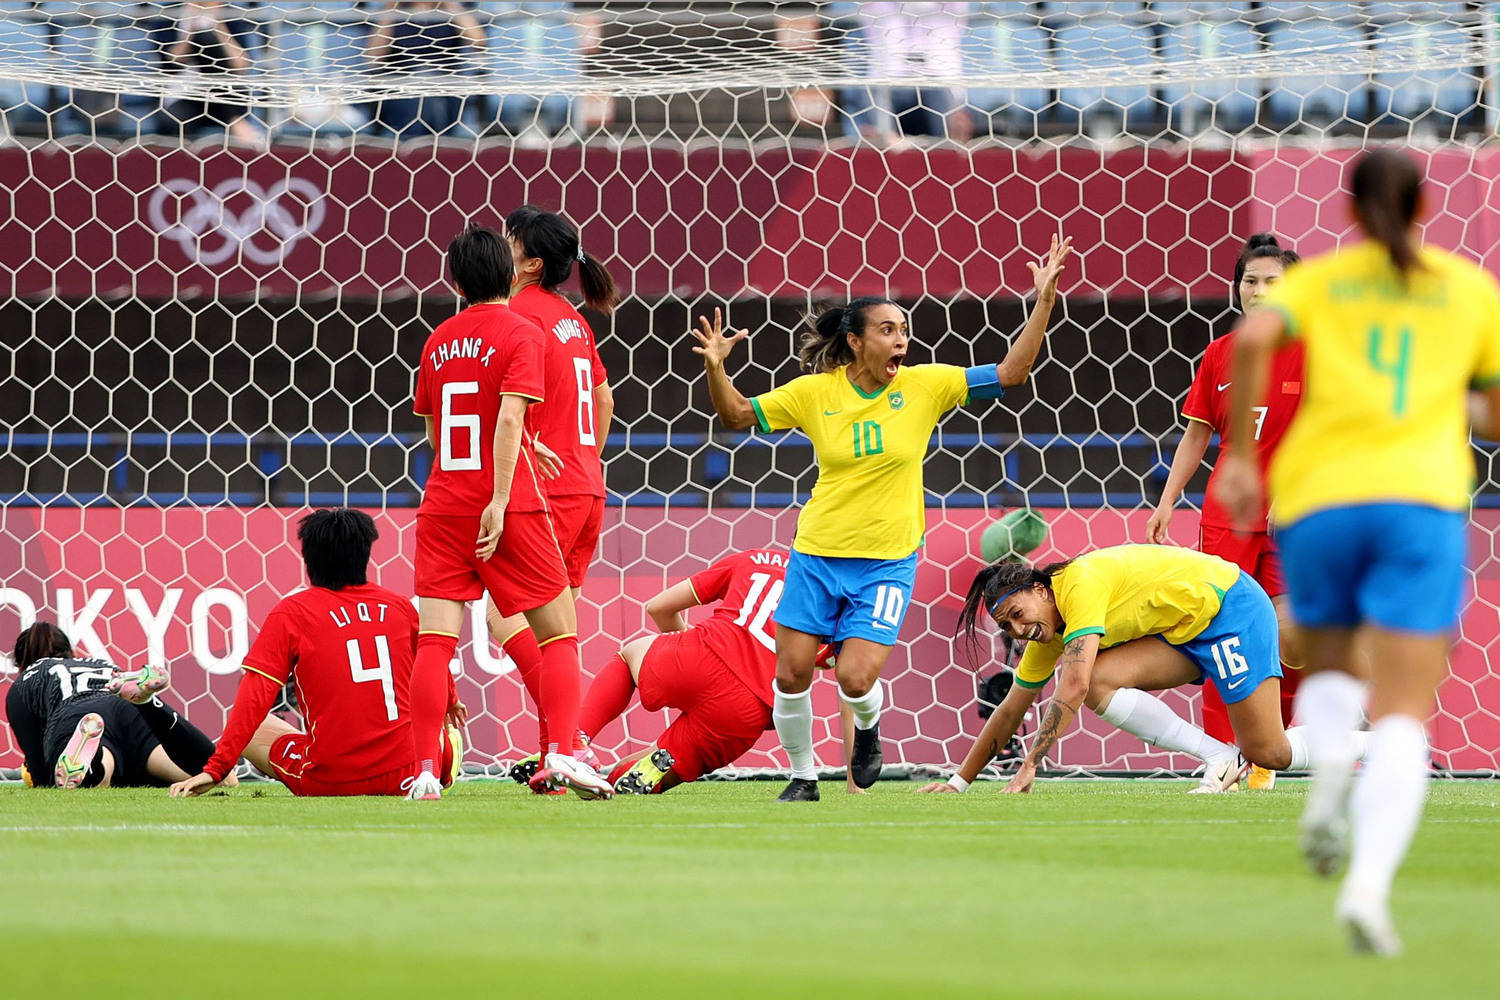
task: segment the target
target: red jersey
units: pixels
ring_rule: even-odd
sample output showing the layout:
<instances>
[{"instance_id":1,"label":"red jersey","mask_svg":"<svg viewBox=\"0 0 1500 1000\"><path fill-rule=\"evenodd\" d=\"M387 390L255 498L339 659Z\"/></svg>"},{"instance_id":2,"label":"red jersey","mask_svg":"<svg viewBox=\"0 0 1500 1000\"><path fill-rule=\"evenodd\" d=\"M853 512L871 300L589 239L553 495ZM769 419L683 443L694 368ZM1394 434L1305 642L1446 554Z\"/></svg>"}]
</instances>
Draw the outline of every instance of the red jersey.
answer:
<instances>
[{"instance_id":1,"label":"red jersey","mask_svg":"<svg viewBox=\"0 0 1500 1000\"><path fill-rule=\"evenodd\" d=\"M1273 359L1271 376L1264 405L1253 408L1255 443L1263 482L1273 454L1295 415L1302 395L1304 347L1300 340L1277 351ZM1229 390L1232 384L1231 361L1235 334L1231 333L1210 343L1205 352L1183 407L1184 417L1208 424L1220 437L1220 458L1229 453L1235 445L1227 436L1229 417ZM1235 523L1214 497L1213 479L1219 469L1216 461L1204 503L1201 522L1204 526L1233 528ZM1266 531L1267 511L1262 508L1258 531Z\"/></svg>"},{"instance_id":2,"label":"red jersey","mask_svg":"<svg viewBox=\"0 0 1500 1000\"><path fill-rule=\"evenodd\" d=\"M551 496L580 495L606 497L595 420L594 389L607 383L607 373L599 356L591 328L574 307L560 295L532 284L510 299L510 308L542 329L545 342L545 401L528 408L526 421L528 432L558 454L564 465L558 478L544 481L544 490Z\"/></svg>"},{"instance_id":3,"label":"red jersey","mask_svg":"<svg viewBox=\"0 0 1500 1000\"><path fill-rule=\"evenodd\" d=\"M410 684L418 631L418 615L408 599L375 584L365 584L336 590L313 587L283 599L271 610L244 661L248 683L243 684L215 754L204 769L217 778L230 771L265 715L281 685L292 679L306 726L308 767L301 774L330 782L344 782L392 772L414 765L410 709Z\"/></svg>"},{"instance_id":4,"label":"red jersey","mask_svg":"<svg viewBox=\"0 0 1500 1000\"><path fill-rule=\"evenodd\" d=\"M425 488L420 509L421 513L478 517L494 494L493 448L502 395L515 395L538 402L544 399L544 349L541 331L503 304L473 305L439 325L424 345L416 384L414 409L419 415L435 417L439 453ZM506 510L519 512L546 510L529 435L523 435Z\"/></svg>"}]
</instances>

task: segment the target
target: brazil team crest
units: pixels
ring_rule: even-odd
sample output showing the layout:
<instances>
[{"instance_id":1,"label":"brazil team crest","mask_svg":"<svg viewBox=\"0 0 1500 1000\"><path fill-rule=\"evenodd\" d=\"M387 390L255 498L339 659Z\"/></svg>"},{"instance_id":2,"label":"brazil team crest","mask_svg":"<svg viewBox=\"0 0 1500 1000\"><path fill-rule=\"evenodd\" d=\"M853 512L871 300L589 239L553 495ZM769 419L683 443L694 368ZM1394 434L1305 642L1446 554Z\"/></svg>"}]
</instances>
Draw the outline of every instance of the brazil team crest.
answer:
<instances>
[{"instance_id":1,"label":"brazil team crest","mask_svg":"<svg viewBox=\"0 0 1500 1000\"><path fill-rule=\"evenodd\" d=\"M900 410L904 405L904 397L902 392L898 391L890 395L889 400L890 407L894 410Z\"/></svg>"}]
</instances>

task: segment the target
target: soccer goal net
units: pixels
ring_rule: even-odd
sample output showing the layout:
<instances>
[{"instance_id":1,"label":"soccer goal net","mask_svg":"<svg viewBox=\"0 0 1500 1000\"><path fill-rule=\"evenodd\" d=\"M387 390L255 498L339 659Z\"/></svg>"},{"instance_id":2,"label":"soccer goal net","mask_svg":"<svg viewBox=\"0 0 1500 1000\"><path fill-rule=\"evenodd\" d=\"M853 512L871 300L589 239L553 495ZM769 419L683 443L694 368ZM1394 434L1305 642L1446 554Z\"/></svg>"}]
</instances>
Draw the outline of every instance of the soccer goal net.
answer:
<instances>
[{"instance_id":1,"label":"soccer goal net","mask_svg":"<svg viewBox=\"0 0 1500 1000\"><path fill-rule=\"evenodd\" d=\"M970 364L999 358L1027 313L1029 269L1055 232L1073 237L1077 252L1035 377L1001 403L958 411L941 425L926 465L928 529L906 629L888 667L887 761L943 767L960 762L980 724L978 688L1004 667L998 642L975 661L953 637L962 594L979 566L982 529L1007 510L1029 506L1050 526L1040 560L1142 538L1182 429L1181 404L1204 346L1233 325L1229 280L1245 238L1267 230L1306 257L1350 236L1340 188L1345 162L1371 141L1408 144L1431 180L1425 238L1500 269L1500 154L1494 149L1497 5L1468 3L372 4L0 3L0 318L0 646L38 615L57 620L87 653L173 666L175 695L198 725L217 736L258 623L275 601L303 584L294 521L309 507L349 503L377 516L376 579L409 593L415 507L431 460L410 397L423 338L457 307L442 273L445 242L469 219L492 224L526 201L566 213L627 293L613 317L591 316L618 406L605 453L610 502L601 547L579 603L586 673L647 627L645 600L732 550L788 543L816 472L805 437L727 432L716 426L687 328L717 305L754 334L729 363L739 388L754 394L797 374L791 348L809 307L862 294L890 295L910 307L915 359ZM1472 536L1473 590L1432 727L1435 763L1461 773L1500 768L1500 566L1494 554L1500 496L1488 451L1481 449ZM536 726L520 686L475 609L455 667L471 714L469 764L494 768L531 751ZM1190 769L1089 717L1054 750L1056 767L1088 773ZM637 707L599 738L605 751L648 745L667 720ZM842 760L833 684L815 683L820 760ZM1170 525L1176 543L1195 545L1203 469ZM784 763L770 732L740 764L753 771ZM1176 709L1197 717L1197 693L1171 693ZM0 737L0 766L18 766L9 732Z\"/></svg>"}]
</instances>

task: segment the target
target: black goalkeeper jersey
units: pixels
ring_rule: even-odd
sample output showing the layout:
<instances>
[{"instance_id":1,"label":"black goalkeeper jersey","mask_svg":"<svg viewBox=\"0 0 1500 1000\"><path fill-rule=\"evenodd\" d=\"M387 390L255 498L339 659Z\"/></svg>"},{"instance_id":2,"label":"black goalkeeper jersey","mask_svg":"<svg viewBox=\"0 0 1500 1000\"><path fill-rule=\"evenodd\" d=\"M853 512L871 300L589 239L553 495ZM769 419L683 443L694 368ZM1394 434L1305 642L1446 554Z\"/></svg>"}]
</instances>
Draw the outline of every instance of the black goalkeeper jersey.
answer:
<instances>
[{"instance_id":1,"label":"black goalkeeper jersey","mask_svg":"<svg viewBox=\"0 0 1500 1000\"><path fill-rule=\"evenodd\" d=\"M6 713L18 747L24 756L26 767L35 781L45 781L52 772L52 763L44 759L44 736L48 720L62 702L73 696L103 691L114 669L113 663L100 659L45 658L35 662L13 681L5 702Z\"/></svg>"}]
</instances>

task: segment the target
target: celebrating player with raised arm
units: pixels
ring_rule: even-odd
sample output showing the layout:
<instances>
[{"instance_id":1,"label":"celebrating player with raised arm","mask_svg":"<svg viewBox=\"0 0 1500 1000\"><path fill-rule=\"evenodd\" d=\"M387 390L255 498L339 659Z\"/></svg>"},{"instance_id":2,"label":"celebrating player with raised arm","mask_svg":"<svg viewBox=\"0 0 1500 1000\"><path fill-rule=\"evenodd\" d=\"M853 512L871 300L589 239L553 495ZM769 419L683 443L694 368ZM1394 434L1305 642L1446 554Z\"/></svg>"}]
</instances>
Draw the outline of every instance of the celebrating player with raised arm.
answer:
<instances>
[{"instance_id":1,"label":"celebrating player with raised arm","mask_svg":"<svg viewBox=\"0 0 1500 1000\"><path fill-rule=\"evenodd\" d=\"M942 364L903 366L910 342L906 315L889 299L863 297L819 315L802 341L798 356L808 374L749 400L734 387L723 366L735 343L749 335L745 329L726 337L720 312L693 331L705 363L710 394L719 419L732 430L757 426L764 432L800 427L812 442L820 471L811 498L799 518L783 596L775 616L777 663L773 717L793 775L779 801L818 799L809 690L819 648L828 640L840 645L835 674L857 725L850 769L857 785L868 788L879 776L883 760L877 728L884 697L879 677L904 621L925 526L922 466L933 430L945 412L971 399L998 399L1005 389L1025 382L1041 346L1072 240L1054 238L1044 262L1030 264L1038 297L1027 324L1002 361L965 368Z\"/></svg>"},{"instance_id":2,"label":"celebrating player with raised arm","mask_svg":"<svg viewBox=\"0 0 1500 1000\"><path fill-rule=\"evenodd\" d=\"M1388 149L1362 154L1348 175L1354 218L1368 240L1298 265L1244 321L1234 354L1231 430L1240 439L1250 433L1278 345L1294 339L1306 345L1305 399L1272 464L1269 485L1293 612L1307 651L1307 673L1297 697L1297 712L1308 731L1315 770L1301 822L1302 848L1314 870L1330 874L1342 861L1352 820L1352 857L1335 911L1356 950L1395 955L1401 947L1389 914L1390 887L1421 817L1430 761L1424 721L1431 710L1466 590L1466 537L1474 474L1468 421L1485 437L1500 437L1500 285L1474 262L1421 244L1416 228L1422 177L1408 156ZM1234 455L1219 475L1220 499L1243 528L1252 527L1261 505L1260 478L1248 455ZM1370 753L1350 796L1354 751L1346 732L1358 718L1369 678ZM1369 656L1353 654L1358 641Z\"/></svg>"},{"instance_id":3,"label":"celebrating player with raised arm","mask_svg":"<svg viewBox=\"0 0 1500 1000\"><path fill-rule=\"evenodd\" d=\"M413 799L437 799L441 787L436 775L450 663L464 618L464 603L488 593L502 615L524 614L542 652L537 686L541 712L550 722L542 780L591 798L612 796L609 784L570 752L580 701L580 666L575 607L560 546L548 514L531 438L525 431L526 407L545 397L543 332L504 304L514 277L511 250L499 233L472 224L451 241L447 254L450 277L467 308L435 329L423 349L415 394L415 411L426 418L429 441L438 454L416 518L415 590L420 600L421 630L413 672L412 711L418 770L410 794Z\"/></svg>"},{"instance_id":4,"label":"celebrating player with raised arm","mask_svg":"<svg viewBox=\"0 0 1500 1000\"><path fill-rule=\"evenodd\" d=\"M1205 762L1205 775L1195 792L1221 792L1234 786L1245 769L1235 748L1208 736L1146 692L1211 681L1222 694L1245 758L1271 770L1307 767L1310 759L1304 732L1283 729L1280 716L1276 613L1263 589L1248 573L1221 558L1186 549L1151 545L1124 545L1092 551L1070 560L1037 568L1019 561L988 566L975 576L960 616L960 626L973 642L978 615L987 614L1011 637L1028 641L1013 686L991 716L950 787L961 792L1011 736L1047 681L1056 673L1056 688L1030 752L1005 791L1029 792L1039 765L1085 704L1104 720L1163 750L1190 754Z\"/></svg>"},{"instance_id":5,"label":"celebrating player with raised arm","mask_svg":"<svg viewBox=\"0 0 1500 1000\"><path fill-rule=\"evenodd\" d=\"M526 409L526 430L535 439L552 525L562 549L568 584L576 601L598 543L606 498L601 458L613 413L613 397L589 322L557 291L577 267L585 305L608 314L619 299L614 280L602 264L583 249L577 228L559 215L528 205L509 213L505 222L514 268L509 307L543 331L545 345L545 398ZM541 706L542 653L523 615L502 616L490 601L487 620L490 633L516 664L521 679L534 704ZM546 715L538 711L541 754L545 754L549 739ZM558 742L573 739L574 733L558 733Z\"/></svg>"},{"instance_id":6,"label":"celebrating player with raised arm","mask_svg":"<svg viewBox=\"0 0 1500 1000\"><path fill-rule=\"evenodd\" d=\"M1182 491L1201 464L1213 434L1219 434L1221 459L1235 449L1229 430L1230 361L1236 334L1232 331L1208 344L1182 409L1188 424L1172 459L1171 468L1158 505L1147 524L1146 541L1165 544L1173 511ZM1200 519L1199 550L1227 559L1252 575L1266 590L1276 608L1280 625L1280 655L1284 665L1300 669L1303 659L1297 645L1280 564L1264 511L1252 533L1239 532L1211 490L1218 466L1212 472ZM1255 412L1254 446L1260 468L1265 471L1301 400L1303 362L1301 345L1294 343L1277 353L1271 390ZM1230 295L1235 309L1249 310L1281 279L1287 268L1301 259L1294 251L1282 248L1272 234L1262 232L1249 238L1237 260ZM1222 742L1233 742L1234 736L1225 707L1212 685L1203 688L1202 708L1205 731ZM1298 674L1295 669L1282 679L1282 724L1290 725ZM1245 783L1252 789L1268 789L1274 785L1274 772L1255 767Z\"/></svg>"},{"instance_id":7,"label":"celebrating player with raised arm","mask_svg":"<svg viewBox=\"0 0 1500 1000\"><path fill-rule=\"evenodd\" d=\"M278 602L267 616L244 662L244 675L216 750L198 774L172 785L171 796L194 796L209 790L230 774L241 756L300 796L402 795L412 783L410 689L418 618L408 599L367 580L368 559L378 531L368 514L347 508L315 511L300 520L298 536L310 586ZM304 734L269 712L286 682L294 682L307 730ZM452 743L445 773L450 781L458 760Z\"/></svg>"}]
</instances>

